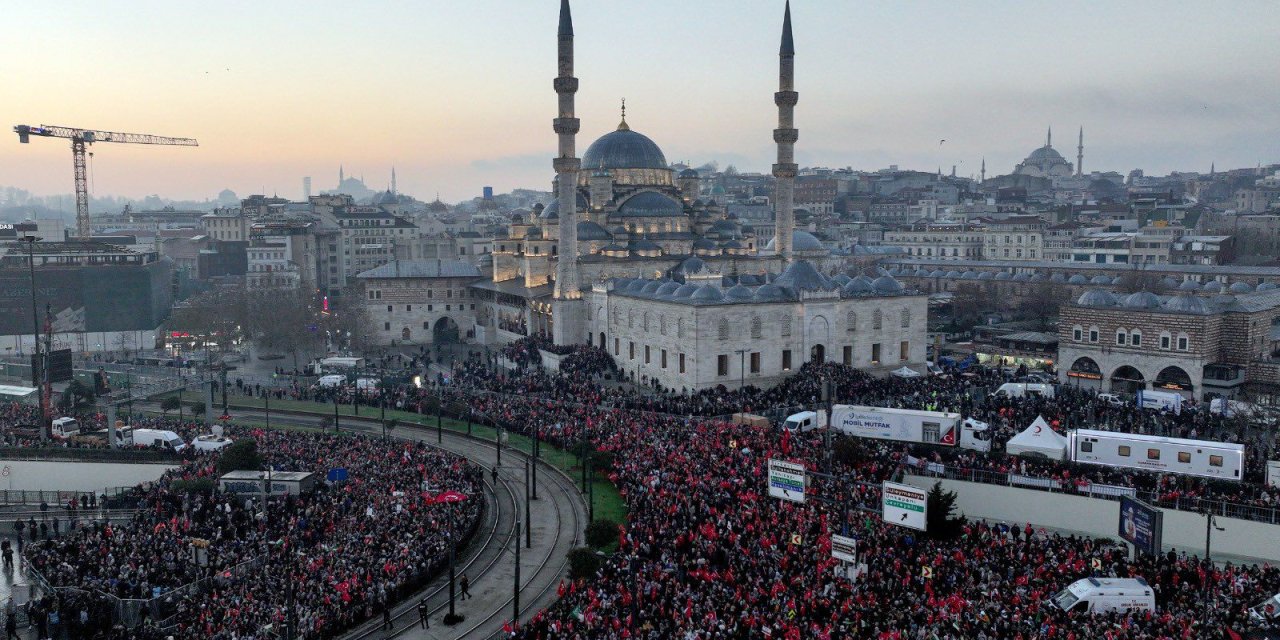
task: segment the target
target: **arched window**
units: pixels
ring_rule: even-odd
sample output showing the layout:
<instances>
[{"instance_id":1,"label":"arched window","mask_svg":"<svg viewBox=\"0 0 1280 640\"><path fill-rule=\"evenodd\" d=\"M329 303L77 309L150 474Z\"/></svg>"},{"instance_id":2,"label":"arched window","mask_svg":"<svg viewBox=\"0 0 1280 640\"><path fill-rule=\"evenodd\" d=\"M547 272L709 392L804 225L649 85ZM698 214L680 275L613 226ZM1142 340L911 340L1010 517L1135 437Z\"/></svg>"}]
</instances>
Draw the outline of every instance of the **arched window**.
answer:
<instances>
[{"instance_id":1,"label":"arched window","mask_svg":"<svg viewBox=\"0 0 1280 640\"><path fill-rule=\"evenodd\" d=\"M847 332L852 333L856 331L857 321L857 315L855 311L849 311L847 314Z\"/></svg>"},{"instance_id":2,"label":"arched window","mask_svg":"<svg viewBox=\"0 0 1280 640\"><path fill-rule=\"evenodd\" d=\"M873 313L873 330L881 330L883 322L883 314L880 309L876 309Z\"/></svg>"},{"instance_id":3,"label":"arched window","mask_svg":"<svg viewBox=\"0 0 1280 640\"><path fill-rule=\"evenodd\" d=\"M911 313L909 308L904 308L901 312L901 328L909 328L911 320Z\"/></svg>"},{"instance_id":4,"label":"arched window","mask_svg":"<svg viewBox=\"0 0 1280 640\"><path fill-rule=\"evenodd\" d=\"M751 322L751 337L754 339L762 339L762 322L759 316L753 316Z\"/></svg>"},{"instance_id":5,"label":"arched window","mask_svg":"<svg viewBox=\"0 0 1280 640\"><path fill-rule=\"evenodd\" d=\"M1091 326L1089 329L1089 342L1093 343L1097 343L1099 340L1100 332L1097 326Z\"/></svg>"},{"instance_id":6,"label":"arched window","mask_svg":"<svg viewBox=\"0 0 1280 640\"><path fill-rule=\"evenodd\" d=\"M1177 339L1177 350L1182 351L1189 351L1189 339L1188 335L1184 333L1179 333Z\"/></svg>"},{"instance_id":7,"label":"arched window","mask_svg":"<svg viewBox=\"0 0 1280 640\"><path fill-rule=\"evenodd\" d=\"M1115 342L1116 346L1125 346L1127 343L1127 334L1124 329L1117 329L1116 333Z\"/></svg>"},{"instance_id":8,"label":"arched window","mask_svg":"<svg viewBox=\"0 0 1280 640\"><path fill-rule=\"evenodd\" d=\"M1073 341L1078 342L1083 341L1083 327L1079 325L1075 325L1072 329L1072 335Z\"/></svg>"},{"instance_id":9,"label":"arched window","mask_svg":"<svg viewBox=\"0 0 1280 640\"><path fill-rule=\"evenodd\" d=\"M1159 348L1163 350L1168 350L1172 348L1172 335L1168 331L1164 332L1161 332L1159 340Z\"/></svg>"},{"instance_id":10,"label":"arched window","mask_svg":"<svg viewBox=\"0 0 1280 640\"><path fill-rule=\"evenodd\" d=\"M1134 329L1130 334L1129 340L1131 345L1135 347L1142 347L1142 334L1140 330Z\"/></svg>"},{"instance_id":11,"label":"arched window","mask_svg":"<svg viewBox=\"0 0 1280 640\"><path fill-rule=\"evenodd\" d=\"M718 327L718 339L723 341L729 339L730 327L729 322L727 318L721 318Z\"/></svg>"},{"instance_id":12,"label":"arched window","mask_svg":"<svg viewBox=\"0 0 1280 640\"><path fill-rule=\"evenodd\" d=\"M667 335L667 323L666 319L664 315L659 315L659 328L660 334L664 336Z\"/></svg>"}]
</instances>

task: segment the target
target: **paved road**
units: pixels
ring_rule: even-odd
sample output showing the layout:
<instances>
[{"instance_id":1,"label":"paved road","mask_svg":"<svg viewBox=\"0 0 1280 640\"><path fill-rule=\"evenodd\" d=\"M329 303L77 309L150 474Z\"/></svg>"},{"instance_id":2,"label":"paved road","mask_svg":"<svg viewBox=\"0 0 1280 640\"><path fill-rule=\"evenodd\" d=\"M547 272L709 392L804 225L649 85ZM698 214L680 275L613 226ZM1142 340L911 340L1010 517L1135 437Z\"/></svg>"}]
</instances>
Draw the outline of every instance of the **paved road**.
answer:
<instances>
[{"instance_id":1,"label":"paved road","mask_svg":"<svg viewBox=\"0 0 1280 640\"><path fill-rule=\"evenodd\" d=\"M525 455L504 447L497 483L486 473L486 516L470 544L457 555L458 578L465 572L471 581L469 600L455 600L455 609L465 620L450 628L441 621L448 608L449 596L447 572L393 610L395 627L388 631L379 630L380 619L369 623L346 635L349 640L366 640L388 638L432 639L489 638L498 634L513 615L515 522L522 519L532 523L531 546L520 549L520 599L521 621L556 601L558 585L567 578L567 551L582 544L587 517L585 503L572 480L551 467L540 463L537 475L538 501L530 501L530 516L525 519ZM497 463L497 450L493 442L475 440L446 430L439 444L435 429L401 424L394 432L394 438L418 440L462 455L490 470ZM290 415L272 411L272 424L313 426L319 424L322 416ZM376 420L342 416L342 429L379 434L382 430ZM431 610L429 630L421 628L416 604L425 597ZM258 418L262 412L248 409L231 409L232 418ZM523 531L518 541L522 546L526 539Z\"/></svg>"}]
</instances>

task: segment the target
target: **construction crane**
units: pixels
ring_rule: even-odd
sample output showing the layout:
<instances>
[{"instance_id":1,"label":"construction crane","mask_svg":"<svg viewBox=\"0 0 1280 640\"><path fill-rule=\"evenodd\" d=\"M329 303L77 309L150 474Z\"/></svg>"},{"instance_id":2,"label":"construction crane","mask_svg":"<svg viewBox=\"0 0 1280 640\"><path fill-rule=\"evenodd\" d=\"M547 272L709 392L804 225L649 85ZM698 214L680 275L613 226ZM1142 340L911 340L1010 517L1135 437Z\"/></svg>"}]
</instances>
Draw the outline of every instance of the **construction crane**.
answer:
<instances>
[{"instance_id":1,"label":"construction crane","mask_svg":"<svg viewBox=\"0 0 1280 640\"><path fill-rule=\"evenodd\" d=\"M77 238L88 240L91 236L86 165L86 146L98 142L183 146L198 146L196 139L167 137L147 134L124 133L82 129L71 127L42 125L38 126L18 125L13 128L18 135L21 144L28 144L31 136L71 139L72 146L76 200L76 218Z\"/></svg>"}]
</instances>

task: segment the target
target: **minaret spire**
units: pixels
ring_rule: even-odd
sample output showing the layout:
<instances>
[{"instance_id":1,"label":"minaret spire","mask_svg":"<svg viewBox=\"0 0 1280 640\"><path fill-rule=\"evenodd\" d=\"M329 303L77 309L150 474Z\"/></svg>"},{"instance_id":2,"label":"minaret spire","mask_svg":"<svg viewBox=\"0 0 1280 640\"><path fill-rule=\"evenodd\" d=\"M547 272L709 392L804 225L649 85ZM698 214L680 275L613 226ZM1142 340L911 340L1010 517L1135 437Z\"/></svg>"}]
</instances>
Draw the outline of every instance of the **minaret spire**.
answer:
<instances>
[{"instance_id":1,"label":"minaret spire","mask_svg":"<svg viewBox=\"0 0 1280 640\"><path fill-rule=\"evenodd\" d=\"M1052 130L1050 125L1048 129L1046 140L1046 147L1051 147Z\"/></svg>"},{"instance_id":2,"label":"minaret spire","mask_svg":"<svg viewBox=\"0 0 1280 640\"><path fill-rule=\"evenodd\" d=\"M391 171L391 177L390 190L393 195L398 195L395 166L392 166Z\"/></svg>"},{"instance_id":3,"label":"minaret spire","mask_svg":"<svg viewBox=\"0 0 1280 640\"><path fill-rule=\"evenodd\" d=\"M985 157L983 157L981 162L980 177L980 183L985 183Z\"/></svg>"},{"instance_id":4,"label":"minaret spire","mask_svg":"<svg viewBox=\"0 0 1280 640\"><path fill-rule=\"evenodd\" d=\"M1078 177L1083 175L1083 128L1081 125L1079 132L1079 136L1077 152L1076 174Z\"/></svg>"},{"instance_id":5,"label":"minaret spire","mask_svg":"<svg viewBox=\"0 0 1280 640\"><path fill-rule=\"evenodd\" d=\"M575 116L575 94L578 89L578 80L574 75L574 35L569 0L561 0L558 33L558 74L553 83L558 99L558 115L553 121L553 128L558 137L558 154L552 163L557 175L556 187L559 221L559 243L553 297L553 339L556 344L573 344L581 341L581 290L579 285L577 227L577 184L581 161L576 155L576 137L581 123Z\"/></svg>"},{"instance_id":6,"label":"minaret spire","mask_svg":"<svg viewBox=\"0 0 1280 640\"><path fill-rule=\"evenodd\" d=\"M625 97L621 98L621 121L616 130L623 131L630 131L629 126L626 122L625 118L626 114L626 110Z\"/></svg>"},{"instance_id":7,"label":"minaret spire","mask_svg":"<svg viewBox=\"0 0 1280 640\"><path fill-rule=\"evenodd\" d=\"M342 184L345 179L344 170L344 166L340 164L339 179L338 188L341 189Z\"/></svg>"},{"instance_id":8,"label":"minaret spire","mask_svg":"<svg viewBox=\"0 0 1280 640\"><path fill-rule=\"evenodd\" d=\"M794 145L798 138L798 131L794 127L794 107L798 101L798 94L794 89L794 48L789 1L785 5L783 28L779 53L780 58L779 91L775 93L775 103L778 108L778 127L774 130L773 135L777 148L777 161L771 169L775 180L775 247L777 255L781 256L784 268L792 262L792 237L794 225L794 179L799 169L794 160Z\"/></svg>"}]
</instances>

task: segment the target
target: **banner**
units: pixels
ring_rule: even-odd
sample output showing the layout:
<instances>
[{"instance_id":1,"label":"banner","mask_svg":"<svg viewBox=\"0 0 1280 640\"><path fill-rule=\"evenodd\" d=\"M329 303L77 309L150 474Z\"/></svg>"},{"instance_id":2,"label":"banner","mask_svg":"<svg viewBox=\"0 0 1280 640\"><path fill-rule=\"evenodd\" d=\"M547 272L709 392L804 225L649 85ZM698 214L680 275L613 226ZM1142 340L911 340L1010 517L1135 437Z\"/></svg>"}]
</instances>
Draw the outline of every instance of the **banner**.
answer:
<instances>
[{"instance_id":1,"label":"banner","mask_svg":"<svg viewBox=\"0 0 1280 640\"><path fill-rule=\"evenodd\" d=\"M768 496L805 504L806 475L804 465L773 459L769 459L768 464Z\"/></svg>"},{"instance_id":2,"label":"banner","mask_svg":"<svg viewBox=\"0 0 1280 640\"><path fill-rule=\"evenodd\" d=\"M1158 555L1162 549L1163 512L1134 498L1122 496L1120 502L1118 532L1120 537L1134 546L1136 550L1149 555Z\"/></svg>"}]
</instances>

